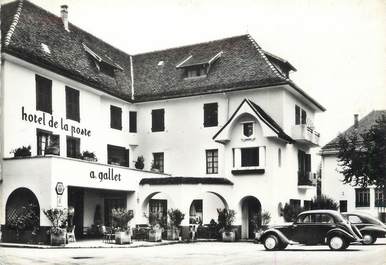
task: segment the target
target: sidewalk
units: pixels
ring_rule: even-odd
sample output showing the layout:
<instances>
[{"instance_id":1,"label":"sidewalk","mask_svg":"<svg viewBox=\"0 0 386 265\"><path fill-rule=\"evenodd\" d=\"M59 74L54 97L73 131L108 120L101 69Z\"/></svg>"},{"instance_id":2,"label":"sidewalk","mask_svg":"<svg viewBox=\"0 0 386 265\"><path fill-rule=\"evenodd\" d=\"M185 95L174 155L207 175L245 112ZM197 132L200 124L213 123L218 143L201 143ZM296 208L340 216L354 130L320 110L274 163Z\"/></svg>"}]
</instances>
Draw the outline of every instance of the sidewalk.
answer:
<instances>
[{"instance_id":1,"label":"sidewalk","mask_svg":"<svg viewBox=\"0 0 386 265\"><path fill-rule=\"evenodd\" d=\"M211 242L217 240L201 239L194 241L172 241L164 240L160 242L139 241L135 240L130 244L119 245L114 243L106 243L99 239L94 240L90 240L84 239L86 240L80 240L76 242L72 242L64 246L56 246L44 245L30 244L6 243L0 242L0 247L26 248L52 249L64 249L93 248L128 248L149 247L167 245L186 243L203 242Z\"/></svg>"}]
</instances>

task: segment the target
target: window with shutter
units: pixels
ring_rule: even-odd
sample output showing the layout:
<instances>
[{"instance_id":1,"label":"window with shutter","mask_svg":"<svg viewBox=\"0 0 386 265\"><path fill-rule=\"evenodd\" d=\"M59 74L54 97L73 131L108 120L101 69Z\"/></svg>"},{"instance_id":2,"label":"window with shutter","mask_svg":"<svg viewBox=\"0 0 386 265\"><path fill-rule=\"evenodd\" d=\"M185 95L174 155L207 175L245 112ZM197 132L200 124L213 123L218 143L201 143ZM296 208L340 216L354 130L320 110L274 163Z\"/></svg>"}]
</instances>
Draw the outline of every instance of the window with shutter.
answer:
<instances>
[{"instance_id":1,"label":"window with shutter","mask_svg":"<svg viewBox=\"0 0 386 265\"><path fill-rule=\"evenodd\" d=\"M109 164L118 165L122 166L129 167L129 151L130 153L129 149L125 149L124 147L111 145L107 145L107 155L108 159L107 163Z\"/></svg>"},{"instance_id":2,"label":"window with shutter","mask_svg":"<svg viewBox=\"0 0 386 265\"><path fill-rule=\"evenodd\" d=\"M152 110L152 132L157 132L164 131L165 128L164 123L164 109L154 109L156 110Z\"/></svg>"},{"instance_id":3,"label":"window with shutter","mask_svg":"<svg viewBox=\"0 0 386 265\"><path fill-rule=\"evenodd\" d=\"M218 149L213 149L211 150L206 150L206 173L209 174L217 174L218 172Z\"/></svg>"},{"instance_id":4,"label":"window with shutter","mask_svg":"<svg viewBox=\"0 0 386 265\"><path fill-rule=\"evenodd\" d=\"M110 108L110 127L114 129L122 130L122 109L119 107L118 107L111 105Z\"/></svg>"},{"instance_id":5,"label":"window with shutter","mask_svg":"<svg viewBox=\"0 0 386 265\"><path fill-rule=\"evenodd\" d=\"M204 127L213 127L218 125L218 104L216 103L207 103L209 104L204 104Z\"/></svg>"},{"instance_id":6,"label":"window with shutter","mask_svg":"<svg viewBox=\"0 0 386 265\"><path fill-rule=\"evenodd\" d=\"M299 106L295 105L295 125L299 125L300 123L300 121L301 111Z\"/></svg>"},{"instance_id":7,"label":"window with shutter","mask_svg":"<svg viewBox=\"0 0 386 265\"><path fill-rule=\"evenodd\" d=\"M131 111L129 113L129 132L134 133L138 132L137 131L137 112Z\"/></svg>"},{"instance_id":8,"label":"window with shutter","mask_svg":"<svg viewBox=\"0 0 386 265\"><path fill-rule=\"evenodd\" d=\"M70 87L67 87L66 85L66 118L69 119L80 122L79 103L79 91Z\"/></svg>"},{"instance_id":9,"label":"window with shutter","mask_svg":"<svg viewBox=\"0 0 386 265\"><path fill-rule=\"evenodd\" d=\"M36 110L46 112L51 114L52 112L52 80L47 79L38 75L35 75L36 91Z\"/></svg>"},{"instance_id":10,"label":"window with shutter","mask_svg":"<svg viewBox=\"0 0 386 265\"><path fill-rule=\"evenodd\" d=\"M164 171L164 153L162 152L158 152L160 153L153 153L153 163L152 168L154 169L158 169L162 174Z\"/></svg>"}]
</instances>

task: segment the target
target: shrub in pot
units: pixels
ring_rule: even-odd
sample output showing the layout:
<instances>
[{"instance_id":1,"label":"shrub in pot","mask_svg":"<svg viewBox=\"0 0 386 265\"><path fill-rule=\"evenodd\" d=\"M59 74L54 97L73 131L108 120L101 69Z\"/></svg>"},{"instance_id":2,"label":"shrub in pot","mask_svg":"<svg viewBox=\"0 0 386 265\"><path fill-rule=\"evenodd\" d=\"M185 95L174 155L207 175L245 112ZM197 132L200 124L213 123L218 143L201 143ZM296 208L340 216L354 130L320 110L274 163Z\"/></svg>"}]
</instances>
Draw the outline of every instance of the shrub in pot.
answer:
<instances>
[{"instance_id":1,"label":"shrub in pot","mask_svg":"<svg viewBox=\"0 0 386 265\"><path fill-rule=\"evenodd\" d=\"M259 239L261 234L266 230L268 229L268 225L271 220L271 216L269 212L267 211L263 211L255 215L251 218L251 222L253 225L253 227L255 235L255 239Z\"/></svg>"},{"instance_id":2,"label":"shrub in pot","mask_svg":"<svg viewBox=\"0 0 386 265\"><path fill-rule=\"evenodd\" d=\"M170 240L178 240L179 238L180 232L179 227L181 223L185 216L179 209L171 209L168 211L168 215L170 220L170 224L167 231L167 239Z\"/></svg>"},{"instance_id":3,"label":"shrub in pot","mask_svg":"<svg viewBox=\"0 0 386 265\"><path fill-rule=\"evenodd\" d=\"M304 209L300 206L290 204L286 203L283 209L283 215L285 222L292 222L296 219L297 215L303 211Z\"/></svg>"},{"instance_id":4,"label":"shrub in pot","mask_svg":"<svg viewBox=\"0 0 386 265\"><path fill-rule=\"evenodd\" d=\"M27 157L31 156L31 147L30 145L28 146L23 146L18 148L11 151L11 153L13 153L15 158L18 157Z\"/></svg>"},{"instance_id":5,"label":"shrub in pot","mask_svg":"<svg viewBox=\"0 0 386 265\"><path fill-rule=\"evenodd\" d=\"M220 231L222 236L222 240L226 242L231 242L235 241L235 237L236 237L235 231L232 230L232 225L235 220L235 212L234 210L223 208L225 209L217 209L218 215L218 223L220 227Z\"/></svg>"},{"instance_id":6,"label":"shrub in pot","mask_svg":"<svg viewBox=\"0 0 386 265\"><path fill-rule=\"evenodd\" d=\"M55 245L62 245L66 244L67 232L67 220L68 216L67 209L63 208L52 208L47 210L43 210L43 212L51 223L51 228L49 229L51 245L57 246Z\"/></svg>"},{"instance_id":7,"label":"shrub in pot","mask_svg":"<svg viewBox=\"0 0 386 265\"><path fill-rule=\"evenodd\" d=\"M161 223L162 219L159 213L156 213L150 212L148 216L145 213L145 217L147 217L149 222L150 227L149 234L148 239L149 237L149 241L153 242L157 242L162 241L162 234L163 230L161 226Z\"/></svg>"},{"instance_id":8,"label":"shrub in pot","mask_svg":"<svg viewBox=\"0 0 386 265\"><path fill-rule=\"evenodd\" d=\"M132 210L128 210L124 208L114 208L116 209L112 209L112 218L115 231L115 243L118 244L124 244L131 243L131 235L130 226L129 228L128 223L134 216L133 212Z\"/></svg>"},{"instance_id":9,"label":"shrub in pot","mask_svg":"<svg viewBox=\"0 0 386 265\"><path fill-rule=\"evenodd\" d=\"M139 156L138 155L137 160L135 163L135 167L136 169L140 169L140 170L144 169L144 158L143 156Z\"/></svg>"},{"instance_id":10,"label":"shrub in pot","mask_svg":"<svg viewBox=\"0 0 386 265\"><path fill-rule=\"evenodd\" d=\"M88 161L97 162L97 158L94 152L84 151L83 151L81 155L81 159Z\"/></svg>"}]
</instances>

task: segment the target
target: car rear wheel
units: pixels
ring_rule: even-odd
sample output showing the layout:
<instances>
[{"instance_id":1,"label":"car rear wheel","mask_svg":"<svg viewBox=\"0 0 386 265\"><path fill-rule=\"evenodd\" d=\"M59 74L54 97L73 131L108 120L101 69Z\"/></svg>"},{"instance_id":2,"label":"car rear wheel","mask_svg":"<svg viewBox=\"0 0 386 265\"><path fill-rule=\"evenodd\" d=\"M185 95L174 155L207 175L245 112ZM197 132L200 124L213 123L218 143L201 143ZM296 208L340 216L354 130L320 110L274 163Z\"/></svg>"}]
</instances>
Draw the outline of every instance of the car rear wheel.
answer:
<instances>
[{"instance_id":1,"label":"car rear wheel","mask_svg":"<svg viewBox=\"0 0 386 265\"><path fill-rule=\"evenodd\" d=\"M328 244L331 250L338 251L338 250L342 250L346 249L349 245L349 243L342 237L338 235L334 235L336 236L332 236L328 241Z\"/></svg>"},{"instance_id":2,"label":"car rear wheel","mask_svg":"<svg viewBox=\"0 0 386 265\"><path fill-rule=\"evenodd\" d=\"M377 238L374 236L370 234L363 234L363 239L362 244L366 245L370 245L374 243L375 242Z\"/></svg>"},{"instance_id":3,"label":"car rear wheel","mask_svg":"<svg viewBox=\"0 0 386 265\"><path fill-rule=\"evenodd\" d=\"M280 244L279 239L278 240L277 236L271 234L266 237L264 241L264 246L266 250L271 251L278 249L278 248Z\"/></svg>"}]
</instances>

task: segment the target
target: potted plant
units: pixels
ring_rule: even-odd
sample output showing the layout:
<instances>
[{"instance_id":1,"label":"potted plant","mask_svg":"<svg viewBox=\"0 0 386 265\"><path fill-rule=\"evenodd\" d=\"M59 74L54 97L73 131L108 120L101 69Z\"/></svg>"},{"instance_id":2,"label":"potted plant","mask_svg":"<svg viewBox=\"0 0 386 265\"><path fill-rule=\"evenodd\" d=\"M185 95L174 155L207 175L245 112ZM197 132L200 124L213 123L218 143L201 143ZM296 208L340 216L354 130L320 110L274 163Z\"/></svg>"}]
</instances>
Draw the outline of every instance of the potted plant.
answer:
<instances>
[{"instance_id":1,"label":"potted plant","mask_svg":"<svg viewBox=\"0 0 386 265\"><path fill-rule=\"evenodd\" d=\"M11 153L13 153L15 158L18 157L27 157L31 156L31 146L29 145L27 146L23 146L15 149L10 152Z\"/></svg>"},{"instance_id":2,"label":"potted plant","mask_svg":"<svg viewBox=\"0 0 386 265\"><path fill-rule=\"evenodd\" d=\"M97 158L94 152L90 152L86 150L87 151L83 151L81 155L81 158L84 160L88 161L97 162Z\"/></svg>"},{"instance_id":3,"label":"potted plant","mask_svg":"<svg viewBox=\"0 0 386 265\"><path fill-rule=\"evenodd\" d=\"M118 244L124 244L131 243L131 235L130 226L129 228L128 223L134 216L133 212L132 210L128 210L124 208L114 208L116 209L112 209L112 218L115 231L115 243Z\"/></svg>"},{"instance_id":4,"label":"potted plant","mask_svg":"<svg viewBox=\"0 0 386 265\"><path fill-rule=\"evenodd\" d=\"M251 223L253 224L255 236L255 239L259 239L261 235L264 231L268 229L268 225L271 220L271 216L269 212L268 211L264 211L260 213L255 215L251 218Z\"/></svg>"},{"instance_id":5,"label":"potted plant","mask_svg":"<svg viewBox=\"0 0 386 265\"><path fill-rule=\"evenodd\" d=\"M179 227L181 223L185 216L179 209L170 209L168 212L169 220L170 218L170 223L169 227L167 231L167 239L170 240L178 240L179 238L180 230L179 232Z\"/></svg>"},{"instance_id":6,"label":"potted plant","mask_svg":"<svg viewBox=\"0 0 386 265\"><path fill-rule=\"evenodd\" d=\"M221 228L220 231L222 236L222 240L226 242L231 242L235 241L235 231L232 230L232 225L235 219L235 212L234 210L223 208L225 209L217 209L218 215L218 223Z\"/></svg>"},{"instance_id":7,"label":"potted plant","mask_svg":"<svg viewBox=\"0 0 386 265\"><path fill-rule=\"evenodd\" d=\"M62 245L66 244L67 232L67 219L68 215L67 213L67 209L56 208L52 208L47 210L43 210L43 212L51 223L51 227L49 231L50 235L51 246L52 245L56 246L58 245Z\"/></svg>"},{"instance_id":8,"label":"potted plant","mask_svg":"<svg viewBox=\"0 0 386 265\"><path fill-rule=\"evenodd\" d=\"M135 161L135 168L138 169L143 170L144 168L144 157L142 156L138 156L137 159L137 161Z\"/></svg>"},{"instance_id":9,"label":"potted plant","mask_svg":"<svg viewBox=\"0 0 386 265\"><path fill-rule=\"evenodd\" d=\"M157 242L162 241L162 232L163 230L161 226L161 220L160 215L161 214L157 213L150 212L148 216L145 215L148 219L150 227L149 234L149 241L153 242Z\"/></svg>"}]
</instances>

